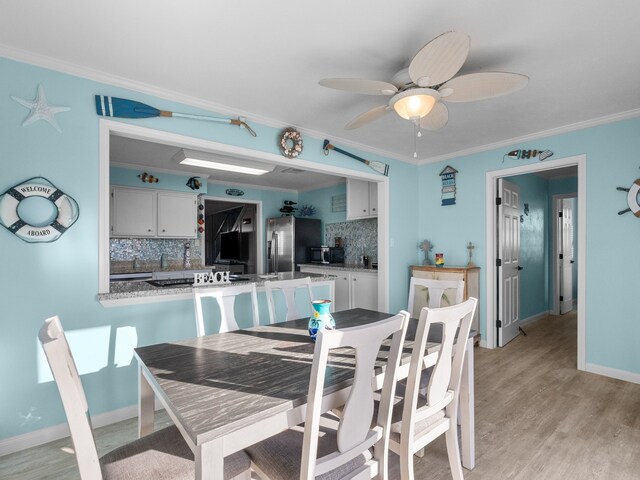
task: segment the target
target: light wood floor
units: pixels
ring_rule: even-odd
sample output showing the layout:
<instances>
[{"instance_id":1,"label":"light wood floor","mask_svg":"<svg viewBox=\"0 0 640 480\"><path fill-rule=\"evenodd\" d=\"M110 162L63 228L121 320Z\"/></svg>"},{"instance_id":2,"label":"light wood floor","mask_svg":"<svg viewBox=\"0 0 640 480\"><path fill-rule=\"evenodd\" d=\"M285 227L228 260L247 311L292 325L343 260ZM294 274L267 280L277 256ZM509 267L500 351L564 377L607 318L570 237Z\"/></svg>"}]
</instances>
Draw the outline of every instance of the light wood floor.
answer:
<instances>
[{"instance_id":1,"label":"light wood floor","mask_svg":"<svg viewBox=\"0 0 640 480\"><path fill-rule=\"evenodd\" d=\"M600 479L640 479L640 386L576 370L576 315L569 314L564 316L550 316L526 326L527 336L520 336L504 348L493 350L476 348L476 436L477 454L476 469L464 472L467 480L488 479L492 480L513 479L575 480ZM0 479L79 479L70 439L64 439L0 458ZM424 457L415 461L416 480L451 479L444 441L440 439L428 446ZM136 437L137 419L133 419L95 430L100 455ZM169 423L166 415L157 415L157 423L160 427Z\"/></svg>"}]
</instances>

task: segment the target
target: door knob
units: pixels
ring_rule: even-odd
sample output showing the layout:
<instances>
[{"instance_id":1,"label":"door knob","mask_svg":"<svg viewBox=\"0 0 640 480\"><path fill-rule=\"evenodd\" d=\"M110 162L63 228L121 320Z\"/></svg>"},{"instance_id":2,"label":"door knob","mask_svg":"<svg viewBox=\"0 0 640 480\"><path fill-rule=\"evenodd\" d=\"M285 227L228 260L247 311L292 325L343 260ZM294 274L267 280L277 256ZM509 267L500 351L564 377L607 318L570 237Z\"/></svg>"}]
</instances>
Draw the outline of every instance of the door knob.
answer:
<instances>
[{"instance_id":1,"label":"door knob","mask_svg":"<svg viewBox=\"0 0 640 480\"><path fill-rule=\"evenodd\" d=\"M518 266L517 269L518 271L523 270L523 267L522 266Z\"/></svg>"}]
</instances>

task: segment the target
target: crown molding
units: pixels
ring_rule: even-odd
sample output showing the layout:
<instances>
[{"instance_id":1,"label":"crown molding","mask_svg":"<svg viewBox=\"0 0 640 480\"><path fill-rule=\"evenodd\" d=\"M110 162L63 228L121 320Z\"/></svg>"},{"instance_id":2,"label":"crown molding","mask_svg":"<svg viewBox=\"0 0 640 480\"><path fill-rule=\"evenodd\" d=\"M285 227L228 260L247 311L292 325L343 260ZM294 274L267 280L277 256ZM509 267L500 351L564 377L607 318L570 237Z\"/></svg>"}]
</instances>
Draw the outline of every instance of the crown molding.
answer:
<instances>
[{"instance_id":1,"label":"crown molding","mask_svg":"<svg viewBox=\"0 0 640 480\"><path fill-rule=\"evenodd\" d=\"M417 163L420 165L435 163L442 161L471 155L483 152L511 146L518 143L522 143L548 137L567 133L583 129L614 123L620 121L640 117L640 108L626 111L566 125L522 136L516 137L502 141L462 150L437 156L422 159Z\"/></svg>"},{"instance_id":2,"label":"crown molding","mask_svg":"<svg viewBox=\"0 0 640 480\"><path fill-rule=\"evenodd\" d=\"M258 115L182 93L126 78L43 55L9 46L0 43L0 56L16 61L56 71L74 76L131 90L219 114L235 117L248 118L255 122L265 126L281 129L292 126L302 133L318 139L333 138L332 142L336 140L341 144L389 159L397 160L406 163L417 164L416 159L382 149L375 148L340 137L331 136L324 132L295 125L269 117Z\"/></svg>"},{"instance_id":3,"label":"crown molding","mask_svg":"<svg viewBox=\"0 0 640 480\"><path fill-rule=\"evenodd\" d=\"M411 157L373 147L340 137L330 136L324 132L295 125L269 117L258 115L175 91L140 82L61 60L9 46L0 43L0 56L16 61L68 74L74 76L131 90L215 113L237 117L246 117L262 125L274 128L294 127L304 134L320 139L332 137L332 142L337 141L344 145L385 158L397 160L407 164L422 165L475 154L533 140L633 118L640 117L640 109L637 109L596 118L505 140L441 155L416 160Z\"/></svg>"}]
</instances>

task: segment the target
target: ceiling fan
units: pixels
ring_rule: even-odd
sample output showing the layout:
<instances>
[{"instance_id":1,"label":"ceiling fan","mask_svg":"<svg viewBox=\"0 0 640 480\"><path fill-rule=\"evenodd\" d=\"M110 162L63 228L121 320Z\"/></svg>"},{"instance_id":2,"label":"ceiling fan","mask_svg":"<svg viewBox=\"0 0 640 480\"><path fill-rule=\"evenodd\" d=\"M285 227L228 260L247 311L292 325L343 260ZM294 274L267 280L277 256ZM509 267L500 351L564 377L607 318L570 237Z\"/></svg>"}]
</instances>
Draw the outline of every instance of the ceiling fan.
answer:
<instances>
[{"instance_id":1,"label":"ceiling fan","mask_svg":"<svg viewBox=\"0 0 640 480\"><path fill-rule=\"evenodd\" d=\"M528 77L517 73L501 72L481 72L462 75L454 77L466 60L470 46L470 37L462 32L449 31L435 38L428 43L414 56L408 67L400 71L388 82L374 80L350 78L326 78L319 81L320 85L331 88L360 94L392 96L387 104L378 106L361 114L346 124L344 128L348 130L361 127L395 110L398 115L413 122L416 127L416 135L420 136L420 129L437 130L447 125L449 115L447 107L443 102L470 102L504 95L522 88L528 83Z\"/></svg>"}]
</instances>

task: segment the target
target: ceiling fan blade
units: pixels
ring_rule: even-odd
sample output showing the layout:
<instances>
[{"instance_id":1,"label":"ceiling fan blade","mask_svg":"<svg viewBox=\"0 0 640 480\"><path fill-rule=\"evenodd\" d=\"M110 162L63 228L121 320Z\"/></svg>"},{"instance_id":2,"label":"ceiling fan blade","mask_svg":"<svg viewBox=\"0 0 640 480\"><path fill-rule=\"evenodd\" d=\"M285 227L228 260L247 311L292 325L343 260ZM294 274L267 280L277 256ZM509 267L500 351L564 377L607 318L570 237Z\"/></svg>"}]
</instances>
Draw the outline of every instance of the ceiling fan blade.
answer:
<instances>
[{"instance_id":1,"label":"ceiling fan blade","mask_svg":"<svg viewBox=\"0 0 640 480\"><path fill-rule=\"evenodd\" d=\"M365 112L352 120L346 124L344 128L347 130L350 130L358 128L375 120L383 116L390 111L391 111L391 107L387 105L381 105Z\"/></svg>"},{"instance_id":2,"label":"ceiling fan blade","mask_svg":"<svg viewBox=\"0 0 640 480\"><path fill-rule=\"evenodd\" d=\"M463 33L451 31L438 36L425 45L414 57L409 66L409 76L416 85L423 87L438 85L452 78L460 69L466 60L470 46L470 37Z\"/></svg>"},{"instance_id":3,"label":"ceiling fan blade","mask_svg":"<svg viewBox=\"0 0 640 480\"><path fill-rule=\"evenodd\" d=\"M437 102L434 106L430 113L428 114L420 120L420 128L433 131L438 130L445 126L448 122L449 117L448 108L442 102Z\"/></svg>"},{"instance_id":4,"label":"ceiling fan blade","mask_svg":"<svg viewBox=\"0 0 640 480\"><path fill-rule=\"evenodd\" d=\"M326 78L319 81L319 84L326 87L350 92L371 95L392 95L398 92L397 87L392 84L387 82L365 79L343 78Z\"/></svg>"},{"instance_id":5,"label":"ceiling fan blade","mask_svg":"<svg viewBox=\"0 0 640 480\"><path fill-rule=\"evenodd\" d=\"M452 79L444 84L439 89L443 100L449 102L468 102L501 96L518 90L526 86L529 80L527 76L515 73L501 72L480 72L460 76Z\"/></svg>"}]
</instances>

